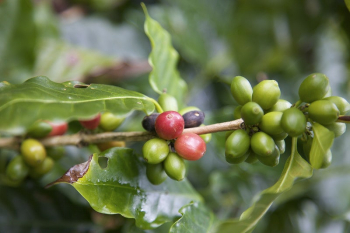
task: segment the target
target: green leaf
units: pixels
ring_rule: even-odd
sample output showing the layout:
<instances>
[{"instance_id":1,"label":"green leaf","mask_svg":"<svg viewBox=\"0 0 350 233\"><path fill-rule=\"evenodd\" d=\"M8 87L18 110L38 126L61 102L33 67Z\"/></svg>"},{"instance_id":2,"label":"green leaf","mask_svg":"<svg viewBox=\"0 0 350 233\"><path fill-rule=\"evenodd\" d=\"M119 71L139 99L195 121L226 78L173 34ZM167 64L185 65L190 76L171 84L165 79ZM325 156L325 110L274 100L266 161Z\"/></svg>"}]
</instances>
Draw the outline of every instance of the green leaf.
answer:
<instances>
[{"instance_id":1,"label":"green leaf","mask_svg":"<svg viewBox=\"0 0 350 233\"><path fill-rule=\"evenodd\" d=\"M100 112L107 111L117 114L126 114L133 110L141 110L147 113L154 112L154 107L153 100L146 96L136 92L123 89L115 86L99 84L83 85L84 88L74 88L74 82L56 83L51 81L46 77L36 77L29 79L24 83L17 85L12 85L6 82L0 83L0 127L1 131L15 134L23 134L36 120L63 121L68 121L78 119L88 119Z\"/></svg>"},{"instance_id":2,"label":"green leaf","mask_svg":"<svg viewBox=\"0 0 350 233\"><path fill-rule=\"evenodd\" d=\"M143 9L146 17L144 28L145 32L149 38L152 46L152 51L149 57L149 62L153 69L149 76L149 80L150 84L154 91L160 94L165 90L169 94L174 96L177 100L179 105L183 105L187 91L187 85L185 81L180 77L179 73L176 68L177 62L179 56L177 52L173 47L171 43L171 38L168 32L162 28L162 26L156 21L150 17L144 4L142 4Z\"/></svg>"},{"instance_id":3,"label":"green leaf","mask_svg":"<svg viewBox=\"0 0 350 233\"><path fill-rule=\"evenodd\" d=\"M284 192L292 188L294 182L296 178L308 178L312 176L312 168L299 154L296 149L297 147L297 138L293 138L291 156L287 160L283 171L280 178L274 185L267 189L261 192L256 201L252 205L252 206L242 213L240 219L236 219L223 222L219 226L216 230L216 232L221 233L231 233L233 228L235 233L245 233L252 232L259 221L265 214L276 199Z\"/></svg>"},{"instance_id":4,"label":"green leaf","mask_svg":"<svg viewBox=\"0 0 350 233\"><path fill-rule=\"evenodd\" d=\"M345 0L345 3L349 11L350 11L350 0Z\"/></svg>"},{"instance_id":5,"label":"green leaf","mask_svg":"<svg viewBox=\"0 0 350 233\"><path fill-rule=\"evenodd\" d=\"M310 153L310 162L313 168L317 169L321 168L325 157L327 152L331 147L333 143L334 137L334 133L330 131L326 128L320 124L316 123L312 123L312 128L314 133L314 137L312 143Z\"/></svg>"},{"instance_id":6,"label":"green leaf","mask_svg":"<svg viewBox=\"0 0 350 233\"><path fill-rule=\"evenodd\" d=\"M180 219L174 223L170 229L169 233L195 232L211 232L213 226L216 220L215 216L209 209L205 207L203 203L197 203L191 202L191 203L182 207L179 211L183 215Z\"/></svg>"},{"instance_id":7,"label":"green leaf","mask_svg":"<svg viewBox=\"0 0 350 233\"><path fill-rule=\"evenodd\" d=\"M71 183L76 190L85 198L96 211L107 214L120 214L128 218L135 218L137 226L145 229L154 228L179 216L178 209L192 201L199 202L203 200L186 180L180 182L174 181L169 178L162 184L157 186L153 185L147 180L145 168L144 164L134 155L132 149L122 148L113 148L98 154L94 154L88 162L74 166L61 178L54 183L66 182ZM98 161L100 155L108 158L108 164L106 168L102 169Z\"/></svg>"}]
</instances>

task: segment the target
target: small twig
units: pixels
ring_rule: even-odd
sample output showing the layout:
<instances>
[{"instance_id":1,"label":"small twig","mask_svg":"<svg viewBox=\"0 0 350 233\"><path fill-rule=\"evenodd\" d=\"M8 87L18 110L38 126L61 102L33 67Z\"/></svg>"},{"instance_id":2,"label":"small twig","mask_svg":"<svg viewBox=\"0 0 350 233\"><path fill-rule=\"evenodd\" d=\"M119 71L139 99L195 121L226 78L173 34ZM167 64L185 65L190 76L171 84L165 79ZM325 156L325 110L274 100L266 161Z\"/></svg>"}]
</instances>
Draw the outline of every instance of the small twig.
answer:
<instances>
[{"instance_id":1,"label":"small twig","mask_svg":"<svg viewBox=\"0 0 350 233\"><path fill-rule=\"evenodd\" d=\"M104 133L94 134L76 133L78 134L69 135L57 136L45 138L40 140L43 145L47 147L68 145L83 146L90 144L106 142L118 140L119 141L145 141L156 137L156 134L148 132L106 132ZM214 124L200 127L184 129L184 133L206 134L224 131L236 130L239 129L242 122L242 118L237 120L228 122ZM15 137L5 138L0 139L0 148L18 149L20 144L19 138Z\"/></svg>"}]
</instances>

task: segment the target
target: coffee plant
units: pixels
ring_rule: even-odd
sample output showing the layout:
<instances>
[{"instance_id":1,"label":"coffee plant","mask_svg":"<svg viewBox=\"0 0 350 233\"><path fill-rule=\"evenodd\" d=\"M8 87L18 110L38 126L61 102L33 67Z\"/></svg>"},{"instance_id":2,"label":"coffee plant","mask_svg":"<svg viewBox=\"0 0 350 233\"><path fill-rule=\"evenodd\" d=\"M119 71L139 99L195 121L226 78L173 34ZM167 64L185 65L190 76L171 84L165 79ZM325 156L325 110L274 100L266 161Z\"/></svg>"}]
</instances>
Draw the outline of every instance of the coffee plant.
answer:
<instances>
[{"instance_id":1,"label":"coffee plant","mask_svg":"<svg viewBox=\"0 0 350 233\"><path fill-rule=\"evenodd\" d=\"M313 180L320 179L322 173L332 169L332 157L340 156L332 147L334 139L346 135L346 124L350 122L350 105L346 98L332 94L331 77L317 71L309 72L297 86L289 82L291 88L263 75L253 84L252 79L241 76L222 76L219 92L229 92L227 99L229 116L224 122L200 106L189 105L186 97L188 93L202 88L198 77L192 82L187 82L181 77L177 67L179 55L173 46L169 32L150 16L145 4L141 3L145 17L144 30L152 47L148 59L151 68L147 82L139 85L147 87L144 95L130 84L122 87L97 81L63 81L41 75L19 81L5 77L12 72L0 66L0 75L6 78L0 82L0 185L5 191L0 194L0 212L0 232L27 232L31 230L41 232L98 232L119 229L115 232L189 232L238 233L259 232L266 226L266 232L288 232L283 228L272 226L284 214L293 217L293 209L289 212L287 207L278 217L278 206L295 199L297 208L303 204L297 201ZM63 214L74 220L87 219L82 214L87 208L93 219L93 224L81 227L59 226L60 222L51 226L35 222L36 217L26 216L21 218L22 223L14 228L10 218L19 210L38 206L41 214L45 208L62 208L59 203L68 201L70 206L78 206L52 215L64 222L59 216ZM33 3L18 0L0 2L0 14L12 11L34 11L33 4L38 4L36 10L44 12L41 17L48 19L47 3ZM52 37L56 30L47 31L48 25L37 24L36 33ZM113 63L110 59L91 54L100 67L108 67ZM209 157L214 168L209 175L198 167ZM195 55L197 41L188 46L187 59L203 59ZM247 184L256 185L255 198L244 196L248 188L242 186L243 181ZM100 4L90 1L88 6L96 10L107 10L111 5ZM47 51L40 55L41 62L53 56ZM24 198L35 200L35 205L27 207ZM200 178L205 179L205 183L209 188L201 189ZM181 33L172 35L181 44ZM76 62L73 57L67 67L74 66ZM241 199L232 196L232 192L240 193ZM78 158L81 153L88 153L89 157ZM267 177L272 182L258 182ZM70 70L59 74L69 76ZM61 42L50 40L59 47ZM32 74L41 73L40 68ZM51 215L44 217L51 221ZM268 223L264 222L264 218L270 219ZM29 16L18 14L25 19ZM254 172L261 178L253 177ZM26 195L19 196L20 191ZM43 19L42 24L49 22ZM48 67L55 64L47 63Z\"/></svg>"}]
</instances>

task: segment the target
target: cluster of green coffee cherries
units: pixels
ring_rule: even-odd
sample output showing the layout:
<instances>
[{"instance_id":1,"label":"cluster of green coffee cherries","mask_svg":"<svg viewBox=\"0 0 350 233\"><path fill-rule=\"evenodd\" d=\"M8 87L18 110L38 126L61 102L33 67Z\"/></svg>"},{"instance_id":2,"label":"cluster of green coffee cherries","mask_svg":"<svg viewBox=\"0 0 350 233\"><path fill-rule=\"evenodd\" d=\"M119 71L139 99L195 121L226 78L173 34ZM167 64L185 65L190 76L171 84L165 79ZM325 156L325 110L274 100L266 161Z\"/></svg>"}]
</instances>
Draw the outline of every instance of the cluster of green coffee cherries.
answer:
<instances>
[{"instance_id":1,"label":"cluster of green coffee cherries","mask_svg":"<svg viewBox=\"0 0 350 233\"><path fill-rule=\"evenodd\" d=\"M68 127L68 122L53 122L40 120L34 123L28 130L20 146L19 155L15 156L8 164L6 168L6 177L12 182L19 185L25 178L29 176L32 178L39 178L49 172L53 167L56 161L62 158L66 152L64 146L46 147L39 140L44 138L63 135L67 133ZM125 117L116 116L109 112L102 113L101 115L100 113L90 119L83 119L79 120L80 125L86 130L93 132L98 131L114 131L123 121ZM97 146L101 152L112 147L125 147L125 142L121 141L111 141L113 142L99 143Z\"/></svg>"},{"instance_id":2,"label":"cluster of green coffee cherries","mask_svg":"<svg viewBox=\"0 0 350 233\"><path fill-rule=\"evenodd\" d=\"M344 133L346 128L345 124L336 122L339 116L350 110L350 105L344 98L337 96L330 96L330 92L329 80L324 74L318 73L313 73L304 79L299 88L299 96L300 100L294 105L284 99L280 99L281 92L277 82L273 80L265 80L260 82L253 88L246 78L238 76L233 79L231 85L231 91L234 98L240 105L234 109L234 119L242 118L243 122L240 129L228 133L225 146L225 156L227 163L236 164L243 162L252 163L259 161L264 164L271 167L276 166L279 162L280 154L285 153L285 142L284 140L287 136L296 137L300 136L304 143L304 152L306 159L308 159L313 138L312 124L316 122L334 132L335 136L339 136ZM330 163L331 159L331 153L327 151L328 155L323 167L327 167Z\"/></svg>"},{"instance_id":3,"label":"cluster of green coffee cherries","mask_svg":"<svg viewBox=\"0 0 350 233\"><path fill-rule=\"evenodd\" d=\"M165 112L159 113L154 113L143 118L142 125L145 130L155 133L158 136L149 140L145 143L142 149L143 157L147 163L146 170L146 174L148 179L152 184L157 185L165 181L167 177L179 181L183 180L186 175L186 165L184 160L190 160L192 161L200 159L204 154L206 150L206 143L210 141L211 137L211 134L198 135L193 133L183 133L184 128L200 127L204 120L204 113L195 107L187 107L179 111L177 102L175 98L167 93L164 93L159 96L158 103Z\"/></svg>"}]
</instances>

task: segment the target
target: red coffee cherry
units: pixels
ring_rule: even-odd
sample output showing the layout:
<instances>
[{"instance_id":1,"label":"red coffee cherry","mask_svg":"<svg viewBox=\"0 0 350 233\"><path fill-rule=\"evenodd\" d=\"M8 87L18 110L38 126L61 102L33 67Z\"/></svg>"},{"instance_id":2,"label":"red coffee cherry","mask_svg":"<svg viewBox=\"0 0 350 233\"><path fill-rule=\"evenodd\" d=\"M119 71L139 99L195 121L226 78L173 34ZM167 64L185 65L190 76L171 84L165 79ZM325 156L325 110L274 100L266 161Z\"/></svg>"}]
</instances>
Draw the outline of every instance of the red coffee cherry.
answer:
<instances>
[{"instance_id":1,"label":"red coffee cherry","mask_svg":"<svg viewBox=\"0 0 350 233\"><path fill-rule=\"evenodd\" d=\"M157 118L155 124L155 128L156 132L160 138L167 140L171 140L176 138L180 136L182 134L184 127L184 120L182 116L177 112L173 111L168 111L161 113Z\"/></svg>"},{"instance_id":2,"label":"red coffee cherry","mask_svg":"<svg viewBox=\"0 0 350 233\"><path fill-rule=\"evenodd\" d=\"M93 118L89 120L79 120L80 124L84 127L88 129L92 130L97 128L100 122L101 114L99 113L98 115Z\"/></svg>"},{"instance_id":3,"label":"red coffee cherry","mask_svg":"<svg viewBox=\"0 0 350 233\"><path fill-rule=\"evenodd\" d=\"M206 145L204 141L199 135L192 133L185 133L176 139L174 146L177 153L182 157L187 160L197 160L201 158L204 154L206 150Z\"/></svg>"},{"instance_id":4,"label":"red coffee cherry","mask_svg":"<svg viewBox=\"0 0 350 233\"><path fill-rule=\"evenodd\" d=\"M52 129L50 133L46 136L57 136L65 134L68 128L68 126L67 122L47 122L50 126L51 124Z\"/></svg>"}]
</instances>

